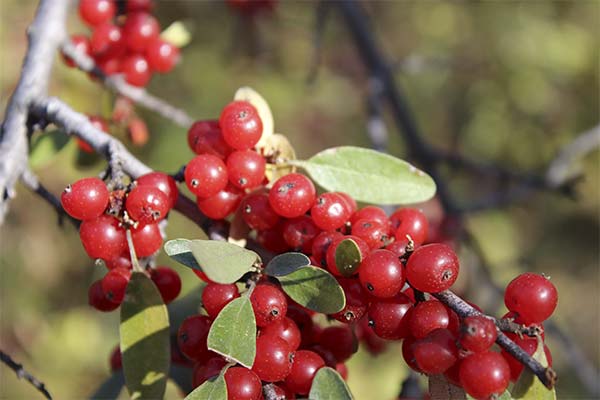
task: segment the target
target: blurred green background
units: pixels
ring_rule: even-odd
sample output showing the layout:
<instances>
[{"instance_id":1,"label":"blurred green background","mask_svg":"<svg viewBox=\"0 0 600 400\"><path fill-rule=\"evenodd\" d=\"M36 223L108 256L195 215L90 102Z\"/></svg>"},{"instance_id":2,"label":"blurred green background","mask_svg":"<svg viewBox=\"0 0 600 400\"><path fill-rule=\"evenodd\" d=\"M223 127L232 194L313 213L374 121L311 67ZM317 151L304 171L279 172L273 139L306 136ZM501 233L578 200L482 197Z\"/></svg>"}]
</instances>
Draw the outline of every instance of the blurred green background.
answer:
<instances>
[{"instance_id":1,"label":"blurred green background","mask_svg":"<svg viewBox=\"0 0 600 400\"><path fill-rule=\"evenodd\" d=\"M561 148L599 121L599 74L600 2L583 0L575 2L495 2L465 3L402 1L365 3L374 31L396 68L395 72L426 138L441 148L519 171L541 172ZM252 86L268 99L275 117L275 130L288 135L301 158L327 147L344 144L370 146L366 132L366 72L340 16L333 7L323 32L321 60L316 81L306 84L313 64L316 2L282 1L273 13L259 16L252 23L244 22L221 2L189 1L157 1L156 12L164 28L174 21L183 21L192 33L192 43L183 49L183 62L169 75L155 76L148 89L199 118L215 118L239 86ZM56 399L84 399L109 373L108 354L118 340L118 313L102 314L87 307L87 287L103 273L85 255L72 225L59 226L52 208L20 186L6 222L0 229L0 285L1 307L0 346L47 384ZM496 285L503 287L522 270L547 273L559 290L559 304L553 319L599 368L599 181L599 154L597 150L578 162L586 178L577 186L578 201L541 192L508 207L466 214L465 224L483 253ZM25 29L33 17L36 1L1 0L0 86L2 110L15 86L26 46ZM396 345L384 355L374 359L362 350L349 364L350 385L357 399L394 399L407 372ZM148 145L133 150L148 166L173 173L193 155L186 145L186 132L160 117L139 109L152 134ZM87 114L104 114L111 97L83 73L66 68L57 55L50 92ZM77 150L73 143L55 157L34 167L43 182L55 195L77 178L96 174L105 166L101 161L85 166L76 164ZM480 265L469 246L463 246L460 289L468 299L479 301L489 311L501 316L505 310L481 280ZM560 399L590 398L570 367L563 346L550 334L548 340L560 378L557 389ZM476 200L493 186L447 170L446 181L461 202ZM33 398L38 395L4 366L0 366L0 398ZM173 214L167 230L169 237L198 237L201 232L177 214ZM404 158L407 151L391 118L387 115L390 153ZM181 274L187 291L198 281L187 269L173 265ZM72 12L68 28L70 33L88 32ZM160 263L173 264L160 255Z\"/></svg>"}]
</instances>

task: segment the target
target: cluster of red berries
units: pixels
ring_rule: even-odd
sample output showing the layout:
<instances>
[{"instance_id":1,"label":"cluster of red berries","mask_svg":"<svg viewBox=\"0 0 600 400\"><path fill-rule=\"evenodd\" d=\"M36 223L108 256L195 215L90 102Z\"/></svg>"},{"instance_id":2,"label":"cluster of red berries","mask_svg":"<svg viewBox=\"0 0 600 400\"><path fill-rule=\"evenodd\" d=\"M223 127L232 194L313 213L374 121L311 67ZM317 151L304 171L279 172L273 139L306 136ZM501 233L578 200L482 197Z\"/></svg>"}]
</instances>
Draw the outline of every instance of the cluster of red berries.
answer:
<instances>
[{"instance_id":1,"label":"cluster of red berries","mask_svg":"<svg viewBox=\"0 0 600 400\"><path fill-rule=\"evenodd\" d=\"M61 203L65 211L72 217L82 221L79 232L81 241L86 252L90 258L103 260L109 270L103 279L93 283L89 291L89 301L92 306L102 311L110 311L116 309L122 302L127 284L130 278L132 266L127 244L126 229L131 229L132 242L137 256L142 257L151 256L160 249L163 240L158 223L165 218L177 200L178 192L174 179L164 173L152 172L140 177L126 188L109 191L104 181L98 178L83 178L68 186L61 195ZM166 267L150 268L150 276L157 286L165 302L169 302L176 298L181 288L180 278L174 270Z\"/></svg>"},{"instance_id":2,"label":"cluster of red berries","mask_svg":"<svg viewBox=\"0 0 600 400\"><path fill-rule=\"evenodd\" d=\"M71 39L74 45L81 51L92 57L99 69L107 75L122 73L129 84L141 87L145 86L150 80L154 72L167 73L178 63L180 57L179 48L159 38L160 26L156 19L151 13L153 6L152 0L127 0L123 10L118 10L118 2L114 0L79 0L79 14L81 18L92 30L91 36L81 35L73 35ZM70 66L75 66L73 61L65 56L65 62ZM118 15L118 11L123 11L122 15Z\"/></svg>"}]
</instances>

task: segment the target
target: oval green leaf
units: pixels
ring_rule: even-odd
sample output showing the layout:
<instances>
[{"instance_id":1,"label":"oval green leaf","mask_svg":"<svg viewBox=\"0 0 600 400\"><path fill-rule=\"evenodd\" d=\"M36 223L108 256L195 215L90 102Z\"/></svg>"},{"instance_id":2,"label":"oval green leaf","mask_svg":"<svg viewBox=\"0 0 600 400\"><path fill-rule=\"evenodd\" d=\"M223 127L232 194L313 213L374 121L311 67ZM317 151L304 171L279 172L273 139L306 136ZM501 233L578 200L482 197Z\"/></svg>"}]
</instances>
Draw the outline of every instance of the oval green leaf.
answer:
<instances>
[{"instance_id":1,"label":"oval green leaf","mask_svg":"<svg viewBox=\"0 0 600 400\"><path fill-rule=\"evenodd\" d=\"M362 260L362 255L356 242L351 239L345 239L341 241L336 249L335 256L335 261L337 269L343 276L348 277L354 274L358 268Z\"/></svg>"},{"instance_id":2,"label":"oval green leaf","mask_svg":"<svg viewBox=\"0 0 600 400\"><path fill-rule=\"evenodd\" d=\"M555 389L550 390L544 386L541 382L528 368L524 368L512 391L512 398L520 400L556 400L556 394ZM548 363L544 350L544 344L541 338L537 338L538 342L537 348L533 356L542 366L547 367Z\"/></svg>"},{"instance_id":3,"label":"oval green leaf","mask_svg":"<svg viewBox=\"0 0 600 400\"><path fill-rule=\"evenodd\" d=\"M170 355L169 321L166 307L158 290L150 278L141 272L133 272L127 287L124 300L121 305L120 346L126 385L132 399L151 398L160 398L164 396L169 369Z\"/></svg>"},{"instance_id":4,"label":"oval green leaf","mask_svg":"<svg viewBox=\"0 0 600 400\"><path fill-rule=\"evenodd\" d=\"M208 240L193 240L190 244L191 251L198 264L201 265L204 272L211 281L223 284L227 284L235 282L251 269L260 259L258 255L251 251L234 244L222 241Z\"/></svg>"},{"instance_id":5,"label":"oval green leaf","mask_svg":"<svg viewBox=\"0 0 600 400\"><path fill-rule=\"evenodd\" d=\"M118 370L102 383L90 397L90 399L95 400L116 400L119 396L125 383L125 379L122 370Z\"/></svg>"},{"instance_id":6,"label":"oval green leaf","mask_svg":"<svg viewBox=\"0 0 600 400\"><path fill-rule=\"evenodd\" d=\"M352 400L353 397L348 387L337 371L329 367L323 367L316 372L308 397L312 400Z\"/></svg>"},{"instance_id":7,"label":"oval green leaf","mask_svg":"<svg viewBox=\"0 0 600 400\"><path fill-rule=\"evenodd\" d=\"M310 266L311 263L309 258L302 253L294 252L289 252L275 256L268 264L265 269L265 273L273 277L287 275L304 266Z\"/></svg>"},{"instance_id":8,"label":"oval green leaf","mask_svg":"<svg viewBox=\"0 0 600 400\"><path fill-rule=\"evenodd\" d=\"M256 352L256 335L257 331L255 317L251 303L247 296L242 296L232 301L223 308L212 324L208 335L207 342L208 348L213 351L224 356L228 360L234 361L248 368L252 368Z\"/></svg>"},{"instance_id":9,"label":"oval green leaf","mask_svg":"<svg viewBox=\"0 0 600 400\"><path fill-rule=\"evenodd\" d=\"M224 375L228 367L226 366L217 377L212 378L208 380L194 390L186 396L184 400L222 400L227 399L227 389L225 380Z\"/></svg>"},{"instance_id":10,"label":"oval green leaf","mask_svg":"<svg viewBox=\"0 0 600 400\"><path fill-rule=\"evenodd\" d=\"M191 240L185 239L175 239L167 241L164 245L164 249L167 254L172 258L183 265L188 267L194 269L202 271L202 269L194 257L191 251Z\"/></svg>"},{"instance_id":11,"label":"oval green leaf","mask_svg":"<svg viewBox=\"0 0 600 400\"><path fill-rule=\"evenodd\" d=\"M430 176L405 161L383 153L368 149L350 146L343 146L325 150L317 154L306 161L290 161L291 165L296 165L306 170L315 182L329 191L339 191L346 192L358 201L377 204L406 204L423 202L433 197L436 189L435 183Z\"/></svg>"},{"instance_id":12,"label":"oval green leaf","mask_svg":"<svg viewBox=\"0 0 600 400\"><path fill-rule=\"evenodd\" d=\"M295 301L303 306L315 311L327 314L332 314L341 311L345 306L346 301L344 291L333 276L324 269L312 266L304 266L289 274L282 276L276 276L285 292L289 296Z\"/></svg>"}]
</instances>

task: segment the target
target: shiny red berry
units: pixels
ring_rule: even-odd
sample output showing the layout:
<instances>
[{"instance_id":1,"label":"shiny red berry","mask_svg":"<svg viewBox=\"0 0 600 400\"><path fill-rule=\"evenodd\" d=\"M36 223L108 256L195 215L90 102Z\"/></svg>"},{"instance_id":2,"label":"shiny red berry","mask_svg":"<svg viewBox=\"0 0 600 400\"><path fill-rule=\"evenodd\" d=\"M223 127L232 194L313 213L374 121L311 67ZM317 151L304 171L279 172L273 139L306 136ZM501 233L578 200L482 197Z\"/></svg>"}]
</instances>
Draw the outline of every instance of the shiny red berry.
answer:
<instances>
[{"instance_id":1,"label":"shiny red berry","mask_svg":"<svg viewBox=\"0 0 600 400\"><path fill-rule=\"evenodd\" d=\"M223 137L226 143L233 148L239 150L245 150L254 147L260 139L263 128L261 119L255 107L247 101L233 101L223 108L219 120L219 124L221 128Z\"/></svg>"},{"instance_id":2,"label":"shiny red berry","mask_svg":"<svg viewBox=\"0 0 600 400\"><path fill-rule=\"evenodd\" d=\"M448 329L436 329L423 338L416 341L413 345L413 352L416 363L422 372L428 374L438 374L443 373L458 361L458 351L456 343L456 339Z\"/></svg>"},{"instance_id":3,"label":"shiny red berry","mask_svg":"<svg viewBox=\"0 0 600 400\"><path fill-rule=\"evenodd\" d=\"M408 261L406 267L406 277L411 286L418 290L425 292L434 293L440 292L449 288L456 281L459 271L459 261L453 249L449 245L436 243L422 246L418 248L413 252Z\"/></svg>"},{"instance_id":4,"label":"shiny red berry","mask_svg":"<svg viewBox=\"0 0 600 400\"><path fill-rule=\"evenodd\" d=\"M274 211L281 216L288 218L293 218L298 217L304 214L313 206L316 196L316 190L311 180L302 174L292 173L279 178L274 184L270 191L269 196L270 204Z\"/></svg>"},{"instance_id":5,"label":"shiny red berry","mask_svg":"<svg viewBox=\"0 0 600 400\"><path fill-rule=\"evenodd\" d=\"M412 336L416 338L422 338L426 336L433 330L441 328L447 328L449 323L449 315L444 305L440 302L436 300L428 300L426 301L420 302L415 306L410 315L409 325Z\"/></svg>"},{"instance_id":6,"label":"shiny red berry","mask_svg":"<svg viewBox=\"0 0 600 400\"><path fill-rule=\"evenodd\" d=\"M151 14L144 12L135 12L127 15L127 18L123 27L124 35L127 46L132 52L143 52L158 36L160 32L160 27L156 19Z\"/></svg>"},{"instance_id":7,"label":"shiny red berry","mask_svg":"<svg viewBox=\"0 0 600 400\"><path fill-rule=\"evenodd\" d=\"M109 21L114 17L116 9L113 0L80 0L79 5L79 15L88 25L93 27Z\"/></svg>"},{"instance_id":8,"label":"shiny red berry","mask_svg":"<svg viewBox=\"0 0 600 400\"><path fill-rule=\"evenodd\" d=\"M282 253L291 250L289 246L286 242L283 237L283 228L284 226L283 221L279 221L273 228L257 232L257 241L261 246L270 251L276 254Z\"/></svg>"},{"instance_id":9,"label":"shiny red berry","mask_svg":"<svg viewBox=\"0 0 600 400\"><path fill-rule=\"evenodd\" d=\"M178 347L185 356L192 360L199 360L208 353L207 344L207 337L212 323L210 317L199 315L194 315L185 319L179 328L177 339Z\"/></svg>"},{"instance_id":10,"label":"shiny red berry","mask_svg":"<svg viewBox=\"0 0 600 400\"><path fill-rule=\"evenodd\" d=\"M376 299L370 304L368 310L369 324L377 335L383 339L396 340L410 336L409 321L409 311L413 306L412 300L407 296L401 293L399 293L393 297L386 299Z\"/></svg>"},{"instance_id":11,"label":"shiny red berry","mask_svg":"<svg viewBox=\"0 0 600 400\"><path fill-rule=\"evenodd\" d=\"M351 327L347 325L342 325L338 326L331 326L324 329L319 336L319 343L324 347L332 352L337 362L343 362L350 358L358 349L358 341Z\"/></svg>"},{"instance_id":12,"label":"shiny red berry","mask_svg":"<svg viewBox=\"0 0 600 400\"><path fill-rule=\"evenodd\" d=\"M147 45L145 54L151 69L161 73L166 73L171 71L178 62L180 58L180 54L179 49L175 46L157 37L156 37Z\"/></svg>"},{"instance_id":13,"label":"shiny red berry","mask_svg":"<svg viewBox=\"0 0 600 400\"><path fill-rule=\"evenodd\" d=\"M203 154L195 157L188 163L185 169L184 175L186 183L190 191L199 197L203 198L207 198L215 195L227 186L228 178L227 168L224 162L216 156L208 154Z\"/></svg>"},{"instance_id":14,"label":"shiny red berry","mask_svg":"<svg viewBox=\"0 0 600 400\"><path fill-rule=\"evenodd\" d=\"M211 318L216 318L220 311L230 302L239 296L239 292L237 286L234 284L228 284L210 283L202 290L202 305Z\"/></svg>"},{"instance_id":15,"label":"shiny red berry","mask_svg":"<svg viewBox=\"0 0 600 400\"><path fill-rule=\"evenodd\" d=\"M260 335L267 336L276 336L286 341L293 352L300 346L301 340L301 334L299 329L294 320L293 320L288 317L285 317L268 325L260 329Z\"/></svg>"},{"instance_id":16,"label":"shiny red berry","mask_svg":"<svg viewBox=\"0 0 600 400\"><path fill-rule=\"evenodd\" d=\"M292 391L301 395L306 395L309 393L314 377L319 369L326 365L324 361L316 352L306 350L300 350L295 352L291 370L285 381L285 385Z\"/></svg>"},{"instance_id":17,"label":"shiny red berry","mask_svg":"<svg viewBox=\"0 0 600 400\"><path fill-rule=\"evenodd\" d=\"M316 226L323 230L334 230L340 228L349 220L351 213L344 197L338 193L324 193L317 198L311 209L311 216Z\"/></svg>"},{"instance_id":18,"label":"shiny red berry","mask_svg":"<svg viewBox=\"0 0 600 400\"><path fill-rule=\"evenodd\" d=\"M226 371L224 376L227 388L227 400L257 400L262 399L262 387L260 378L252 371L243 367L231 367Z\"/></svg>"},{"instance_id":19,"label":"shiny red berry","mask_svg":"<svg viewBox=\"0 0 600 400\"><path fill-rule=\"evenodd\" d=\"M240 203L244 192L230 184L228 184L224 188L214 195L210 197L197 199L197 205L201 212L211 219L223 219L235 211Z\"/></svg>"},{"instance_id":20,"label":"shiny red berry","mask_svg":"<svg viewBox=\"0 0 600 400\"><path fill-rule=\"evenodd\" d=\"M233 151L227 158L227 169L229 180L233 185L241 189L251 189L260 185L263 181L265 176L266 164L265 158L256 152L251 150Z\"/></svg>"},{"instance_id":21,"label":"shiny red berry","mask_svg":"<svg viewBox=\"0 0 600 400\"><path fill-rule=\"evenodd\" d=\"M287 301L283 292L276 285L267 283L261 283L256 285L250 297L256 320L257 326L262 327L266 326L285 317L287 310Z\"/></svg>"},{"instance_id":22,"label":"shiny red berry","mask_svg":"<svg viewBox=\"0 0 600 400\"><path fill-rule=\"evenodd\" d=\"M326 260L327 251L334 241L336 239L343 236L340 232L336 231L327 231L319 233L313 240L311 252L313 257L316 261L315 265L323 267L327 267L327 258Z\"/></svg>"},{"instance_id":23,"label":"shiny red berry","mask_svg":"<svg viewBox=\"0 0 600 400\"><path fill-rule=\"evenodd\" d=\"M314 223L311 217L303 215L296 218L290 219L285 221L283 227L283 237L286 242L291 248L309 255L312 248L312 241L320 232L319 228Z\"/></svg>"},{"instance_id":24,"label":"shiny red berry","mask_svg":"<svg viewBox=\"0 0 600 400\"><path fill-rule=\"evenodd\" d=\"M177 186L175 180L170 176L166 174L159 172L151 172L141 176L136 179L137 187L148 186L156 188L162 192L168 197L169 201L169 209L174 207L177 200L179 194Z\"/></svg>"},{"instance_id":25,"label":"shiny red berry","mask_svg":"<svg viewBox=\"0 0 600 400\"><path fill-rule=\"evenodd\" d=\"M160 249L163 241L158 224L147 224L131 230L133 244L138 257L146 257L150 256Z\"/></svg>"},{"instance_id":26,"label":"shiny red berry","mask_svg":"<svg viewBox=\"0 0 600 400\"><path fill-rule=\"evenodd\" d=\"M520 320L525 324L539 324L551 316L557 306L558 300L558 294L555 286L551 283L549 279L542 275L531 273L524 273L513 279L508 285L505 291L505 304L508 309L518 314Z\"/></svg>"},{"instance_id":27,"label":"shiny red berry","mask_svg":"<svg viewBox=\"0 0 600 400\"><path fill-rule=\"evenodd\" d=\"M344 292L346 299L345 307L340 311L330 316L341 322L348 323L352 323L361 319L366 312L370 302L370 297L357 278L346 278L338 277L337 280Z\"/></svg>"},{"instance_id":28,"label":"shiny red berry","mask_svg":"<svg viewBox=\"0 0 600 400\"><path fill-rule=\"evenodd\" d=\"M428 222L426 217L420 210L412 208L403 208L394 212L390 217L391 227L395 235L396 240L402 241L407 239L408 234L416 245L420 245L427 240L428 230Z\"/></svg>"},{"instance_id":29,"label":"shiny red berry","mask_svg":"<svg viewBox=\"0 0 600 400\"><path fill-rule=\"evenodd\" d=\"M122 368L122 356L121 354L119 345L117 345L113 350L110 357L109 361L110 367L113 372L118 370Z\"/></svg>"},{"instance_id":30,"label":"shiny red berry","mask_svg":"<svg viewBox=\"0 0 600 400\"><path fill-rule=\"evenodd\" d=\"M363 219L373 221L377 221L383 224L389 224L389 221L387 215L383 209L379 207L375 206L367 206L358 210L353 213L350 220L351 224L353 224L357 221Z\"/></svg>"},{"instance_id":31,"label":"shiny red berry","mask_svg":"<svg viewBox=\"0 0 600 400\"><path fill-rule=\"evenodd\" d=\"M170 209L171 201L161 190L152 186L145 186L141 185L134 188L130 191L127 197L125 206L128 214L132 219L142 224L147 224L159 222L165 218Z\"/></svg>"},{"instance_id":32,"label":"shiny red berry","mask_svg":"<svg viewBox=\"0 0 600 400\"><path fill-rule=\"evenodd\" d=\"M265 230L273 228L280 219L279 215L275 213L275 212L270 205L268 195L264 193L253 193L244 197L240 206L242 211L242 217L248 226L252 229L261 230Z\"/></svg>"},{"instance_id":33,"label":"shiny red berry","mask_svg":"<svg viewBox=\"0 0 600 400\"><path fill-rule=\"evenodd\" d=\"M293 357L292 352L287 342L281 338L270 336L259 336L256 341L256 356L251 370L256 373L261 380L268 382L275 382L283 380L287 377L291 370Z\"/></svg>"},{"instance_id":34,"label":"shiny red berry","mask_svg":"<svg viewBox=\"0 0 600 400\"><path fill-rule=\"evenodd\" d=\"M180 293L182 284L178 272L168 267L160 266L151 270L151 278L158 289L165 304L168 304L174 300Z\"/></svg>"},{"instance_id":35,"label":"shiny red berry","mask_svg":"<svg viewBox=\"0 0 600 400\"><path fill-rule=\"evenodd\" d=\"M378 221L363 219L361 219L354 222L351 231L352 235L359 237L366 242L370 249L377 249L383 247L383 246L388 238L387 233L388 232L387 223L383 224Z\"/></svg>"},{"instance_id":36,"label":"shiny red berry","mask_svg":"<svg viewBox=\"0 0 600 400\"><path fill-rule=\"evenodd\" d=\"M97 280L89 287L88 292L88 301L89 305L98 310L103 312L107 312L112 311L119 307L119 303L111 301L105 294L102 288L101 280Z\"/></svg>"},{"instance_id":37,"label":"shiny red berry","mask_svg":"<svg viewBox=\"0 0 600 400\"><path fill-rule=\"evenodd\" d=\"M493 394L501 394L508 386L510 379L510 368L502 356L498 353L490 351L475 353L462 360L459 372L460 383L466 392L477 399L486 399Z\"/></svg>"},{"instance_id":38,"label":"shiny red berry","mask_svg":"<svg viewBox=\"0 0 600 400\"><path fill-rule=\"evenodd\" d=\"M118 268L110 270L101 281L102 289L106 297L113 302L120 304L123 300L127 286L131 276L131 272L129 269Z\"/></svg>"},{"instance_id":39,"label":"shiny red berry","mask_svg":"<svg viewBox=\"0 0 600 400\"><path fill-rule=\"evenodd\" d=\"M198 362L194 367L192 378L192 385L196 387L201 385L208 380L218 375L228 362L222 357L217 355L212 357L208 359L204 362Z\"/></svg>"},{"instance_id":40,"label":"shiny red berry","mask_svg":"<svg viewBox=\"0 0 600 400\"><path fill-rule=\"evenodd\" d=\"M82 244L86 252L90 258L94 258L111 259L121 255L127 248L125 232L119 225L119 221L111 216L106 215L102 215L97 218L83 221L80 227L79 233Z\"/></svg>"},{"instance_id":41,"label":"shiny red berry","mask_svg":"<svg viewBox=\"0 0 600 400\"><path fill-rule=\"evenodd\" d=\"M224 159L230 154L232 150L224 140L220 129L218 120L205 120L201 121L196 121L189 129L187 138L190 149L197 154L210 154L218 157Z\"/></svg>"},{"instance_id":42,"label":"shiny red berry","mask_svg":"<svg viewBox=\"0 0 600 400\"><path fill-rule=\"evenodd\" d=\"M410 336L403 340L402 345L402 355L404 360L408 366L412 369L417 372L422 372L420 368L417 364L414 354L414 345L418 339Z\"/></svg>"},{"instance_id":43,"label":"shiny red berry","mask_svg":"<svg viewBox=\"0 0 600 400\"><path fill-rule=\"evenodd\" d=\"M395 296L403 288L405 281L403 267L395 253L384 249L379 249L371 252L362 262L359 268L359 278L363 286L368 290L371 295L382 298L389 298Z\"/></svg>"},{"instance_id":44,"label":"shiny red berry","mask_svg":"<svg viewBox=\"0 0 600 400\"><path fill-rule=\"evenodd\" d=\"M126 51L124 39L122 31L120 27L111 23L105 23L96 27L93 31L90 40L90 50L94 57L106 58L113 57L123 57Z\"/></svg>"},{"instance_id":45,"label":"shiny red berry","mask_svg":"<svg viewBox=\"0 0 600 400\"><path fill-rule=\"evenodd\" d=\"M496 326L492 319L482 316L469 316L463 320L460 330L460 334L459 338L461 346L465 349L474 352L482 352L488 350L494 343L497 337L497 331Z\"/></svg>"},{"instance_id":46,"label":"shiny red berry","mask_svg":"<svg viewBox=\"0 0 600 400\"><path fill-rule=\"evenodd\" d=\"M124 58L121 63L120 68L124 75L126 82L134 86L141 87L145 86L150 80L152 74L148 63L144 56L139 54L131 54Z\"/></svg>"},{"instance_id":47,"label":"shiny red berry","mask_svg":"<svg viewBox=\"0 0 600 400\"><path fill-rule=\"evenodd\" d=\"M61 195L61 203L65 211L74 218L81 220L87 220L96 218L102 215L108 204L109 198L109 192L104 182L98 178L83 178L68 186Z\"/></svg>"}]
</instances>

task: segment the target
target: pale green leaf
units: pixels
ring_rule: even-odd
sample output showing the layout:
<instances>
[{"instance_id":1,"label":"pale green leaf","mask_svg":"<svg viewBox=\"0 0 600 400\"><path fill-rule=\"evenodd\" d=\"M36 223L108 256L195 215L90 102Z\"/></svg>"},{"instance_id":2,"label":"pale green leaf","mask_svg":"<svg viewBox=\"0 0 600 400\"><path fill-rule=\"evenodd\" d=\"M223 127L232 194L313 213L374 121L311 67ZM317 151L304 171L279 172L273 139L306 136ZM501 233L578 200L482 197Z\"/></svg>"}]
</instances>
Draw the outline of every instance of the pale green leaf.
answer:
<instances>
[{"instance_id":1,"label":"pale green leaf","mask_svg":"<svg viewBox=\"0 0 600 400\"><path fill-rule=\"evenodd\" d=\"M191 251L191 240L185 239L175 239L167 241L164 245L164 252L172 258L178 262L190 268L202 271L202 269L194 257Z\"/></svg>"},{"instance_id":2,"label":"pale green leaf","mask_svg":"<svg viewBox=\"0 0 600 400\"><path fill-rule=\"evenodd\" d=\"M301 305L315 311L327 314L332 314L341 311L345 306L346 301L344 291L333 276L324 269L312 266L304 266L287 275L276 277L281 284L282 288L288 296Z\"/></svg>"},{"instance_id":3,"label":"pale green leaf","mask_svg":"<svg viewBox=\"0 0 600 400\"><path fill-rule=\"evenodd\" d=\"M336 248L335 257L335 261L338 271L344 276L348 277L353 275L359 267L362 260L362 255L356 242L351 239L343 239Z\"/></svg>"},{"instance_id":4,"label":"pale green leaf","mask_svg":"<svg viewBox=\"0 0 600 400\"><path fill-rule=\"evenodd\" d=\"M190 244L190 248L194 257L204 272L211 281L223 284L228 284L236 281L252 269L259 260L259 256L255 253L251 251L234 244L222 241L208 240L193 240Z\"/></svg>"},{"instance_id":5,"label":"pale green leaf","mask_svg":"<svg viewBox=\"0 0 600 400\"><path fill-rule=\"evenodd\" d=\"M433 197L436 189L435 183L430 176L406 162L389 155L369 149L349 146L343 146L325 150L317 154L306 161L291 161L290 163L305 169L315 182L329 191L344 191L358 201L377 204L406 204L423 202Z\"/></svg>"},{"instance_id":6,"label":"pale green leaf","mask_svg":"<svg viewBox=\"0 0 600 400\"><path fill-rule=\"evenodd\" d=\"M310 259L302 253L294 252L288 252L275 256L268 264L265 269L265 273L271 276L283 276L291 273L301 267L310 265Z\"/></svg>"},{"instance_id":7,"label":"pale green leaf","mask_svg":"<svg viewBox=\"0 0 600 400\"><path fill-rule=\"evenodd\" d=\"M540 381L528 368L524 368L512 391L513 398L517 400L556 400L556 394L555 389L550 390L543 385ZM537 338L538 342L537 348L533 356L533 358L540 362L545 367L549 366L544 350L544 344L541 338Z\"/></svg>"},{"instance_id":8,"label":"pale green leaf","mask_svg":"<svg viewBox=\"0 0 600 400\"><path fill-rule=\"evenodd\" d=\"M120 348L122 355L123 370L127 387L132 399L151 398L160 398L164 396L169 369L170 355L169 321L166 307L158 290L150 278L141 272L133 272L127 287L125 297L121 307L120 340Z\"/></svg>"},{"instance_id":9,"label":"pale green leaf","mask_svg":"<svg viewBox=\"0 0 600 400\"><path fill-rule=\"evenodd\" d=\"M255 317L251 303L247 296L242 296L232 301L223 308L212 324L208 335L207 342L208 348L213 351L224 356L226 359L234 361L248 368L251 368L256 354L256 333L257 331Z\"/></svg>"},{"instance_id":10,"label":"pale green leaf","mask_svg":"<svg viewBox=\"0 0 600 400\"><path fill-rule=\"evenodd\" d=\"M352 400L353 397L347 385L337 371L329 367L324 367L318 370L313 380L311 388L308 396L310 400Z\"/></svg>"},{"instance_id":11,"label":"pale green leaf","mask_svg":"<svg viewBox=\"0 0 600 400\"><path fill-rule=\"evenodd\" d=\"M164 30L160 35L161 39L179 48L183 47L190 43L191 39L191 35L186 27L183 23L179 21L175 21Z\"/></svg>"},{"instance_id":12,"label":"pale green leaf","mask_svg":"<svg viewBox=\"0 0 600 400\"><path fill-rule=\"evenodd\" d=\"M184 400L227 400L227 390L226 383L224 377L227 367L225 367L218 376L215 377L208 380L198 387L196 389L186 396Z\"/></svg>"}]
</instances>

